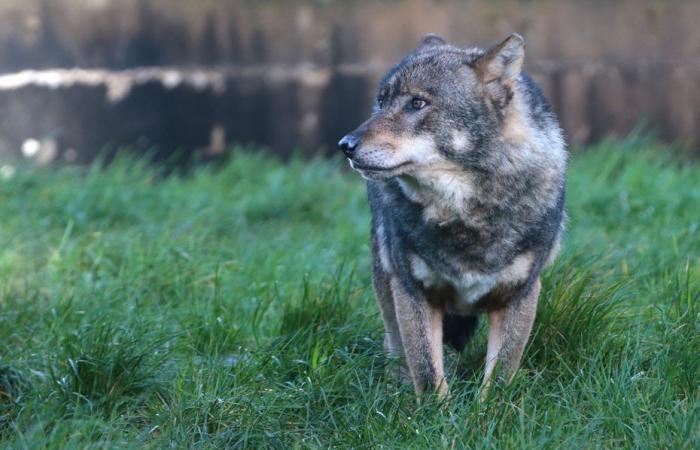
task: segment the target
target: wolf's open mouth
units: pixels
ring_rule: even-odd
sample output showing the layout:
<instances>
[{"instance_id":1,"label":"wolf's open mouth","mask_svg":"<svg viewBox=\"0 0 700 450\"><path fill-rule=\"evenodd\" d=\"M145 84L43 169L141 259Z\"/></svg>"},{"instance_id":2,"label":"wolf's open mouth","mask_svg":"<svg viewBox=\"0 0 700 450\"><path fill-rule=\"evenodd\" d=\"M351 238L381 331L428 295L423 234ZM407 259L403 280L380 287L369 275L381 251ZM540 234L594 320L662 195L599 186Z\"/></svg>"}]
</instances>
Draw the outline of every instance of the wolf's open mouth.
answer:
<instances>
[{"instance_id":1,"label":"wolf's open mouth","mask_svg":"<svg viewBox=\"0 0 700 450\"><path fill-rule=\"evenodd\" d=\"M410 164L408 161L391 167L383 167L364 165L358 163L354 161L350 160L351 167L356 170L359 170L373 172L392 171L400 168Z\"/></svg>"}]
</instances>

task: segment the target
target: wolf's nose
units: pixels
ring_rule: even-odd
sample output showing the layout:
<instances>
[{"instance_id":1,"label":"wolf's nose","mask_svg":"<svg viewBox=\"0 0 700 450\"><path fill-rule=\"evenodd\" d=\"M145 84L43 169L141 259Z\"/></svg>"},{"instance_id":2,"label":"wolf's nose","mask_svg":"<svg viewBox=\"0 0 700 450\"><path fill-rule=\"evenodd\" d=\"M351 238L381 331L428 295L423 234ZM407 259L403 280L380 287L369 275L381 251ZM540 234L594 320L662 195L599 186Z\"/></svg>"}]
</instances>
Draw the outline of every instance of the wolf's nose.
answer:
<instances>
[{"instance_id":1,"label":"wolf's nose","mask_svg":"<svg viewBox=\"0 0 700 450\"><path fill-rule=\"evenodd\" d=\"M348 158L352 157L355 150L359 144L359 140L356 136L352 135L346 135L340 140L338 144L342 151Z\"/></svg>"}]
</instances>

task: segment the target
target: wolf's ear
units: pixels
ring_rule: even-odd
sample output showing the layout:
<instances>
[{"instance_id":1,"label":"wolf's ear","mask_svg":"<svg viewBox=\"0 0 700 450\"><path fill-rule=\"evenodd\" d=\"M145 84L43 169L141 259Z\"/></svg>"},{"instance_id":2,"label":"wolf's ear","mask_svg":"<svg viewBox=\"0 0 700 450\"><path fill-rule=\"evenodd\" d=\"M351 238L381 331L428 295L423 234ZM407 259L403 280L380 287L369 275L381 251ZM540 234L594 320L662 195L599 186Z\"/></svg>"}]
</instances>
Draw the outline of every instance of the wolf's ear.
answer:
<instances>
[{"instance_id":1,"label":"wolf's ear","mask_svg":"<svg viewBox=\"0 0 700 450\"><path fill-rule=\"evenodd\" d=\"M512 34L501 43L491 48L474 62L474 68L479 78L486 84L496 81L510 88L515 82L521 72L524 59L524 40L519 34Z\"/></svg>"},{"instance_id":2,"label":"wolf's ear","mask_svg":"<svg viewBox=\"0 0 700 450\"><path fill-rule=\"evenodd\" d=\"M414 51L418 51L427 48L435 46L444 45L446 44L446 41L441 37L435 34L431 33L426 33L420 40Z\"/></svg>"}]
</instances>

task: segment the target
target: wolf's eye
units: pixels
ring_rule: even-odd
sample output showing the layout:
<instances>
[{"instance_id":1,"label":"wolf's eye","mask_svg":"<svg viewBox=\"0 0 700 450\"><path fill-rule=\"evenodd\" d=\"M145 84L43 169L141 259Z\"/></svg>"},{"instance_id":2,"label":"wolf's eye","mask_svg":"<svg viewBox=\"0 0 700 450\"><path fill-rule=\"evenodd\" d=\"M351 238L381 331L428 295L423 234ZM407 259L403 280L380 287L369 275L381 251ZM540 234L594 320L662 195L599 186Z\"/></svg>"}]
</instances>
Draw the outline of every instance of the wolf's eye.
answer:
<instances>
[{"instance_id":1,"label":"wolf's eye","mask_svg":"<svg viewBox=\"0 0 700 450\"><path fill-rule=\"evenodd\" d=\"M382 109L384 105L384 101L383 98L379 97L377 99L377 105L379 109Z\"/></svg>"},{"instance_id":2,"label":"wolf's eye","mask_svg":"<svg viewBox=\"0 0 700 450\"><path fill-rule=\"evenodd\" d=\"M427 105L426 101L420 98L416 97L414 97L411 101L411 105L413 109L418 110L422 109L423 108Z\"/></svg>"}]
</instances>

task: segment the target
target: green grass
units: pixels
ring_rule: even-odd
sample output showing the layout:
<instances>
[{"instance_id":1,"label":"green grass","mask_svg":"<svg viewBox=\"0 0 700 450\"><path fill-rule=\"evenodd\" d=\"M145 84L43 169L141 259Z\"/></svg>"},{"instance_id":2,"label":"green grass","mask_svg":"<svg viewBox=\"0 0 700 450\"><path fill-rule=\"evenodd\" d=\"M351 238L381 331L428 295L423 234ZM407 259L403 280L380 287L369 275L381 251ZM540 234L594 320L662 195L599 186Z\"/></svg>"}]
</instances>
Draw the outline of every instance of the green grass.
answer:
<instances>
[{"instance_id":1,"label":"green grass","mask_svg":"<svg viewBox=\"0 0 700 450\"><path fill-rule=\"evenodd\" d=\"M560 259L545 274L537 321L523 364L512 385L494 387L485 403L477 401L485 346L484 327L463 355L446 354L452 376L450 401L416 403L411 387L398 385L384 375L389 362L381 354L382 325L370 286L367 206L362 179L344 169L340 161L293 161L286 166L267 156L238 152L224 168L202 168L185 177L160 178L156 170L122 159L106 170L70 168L34 169L21 166L12 177L0 181L0 447L21 448L262 448L700 448L700 166L669 157L670 152L640 137L605 143L572 158L568 194L569 227Z\"/></svg>"}]
</instances>

